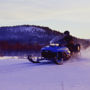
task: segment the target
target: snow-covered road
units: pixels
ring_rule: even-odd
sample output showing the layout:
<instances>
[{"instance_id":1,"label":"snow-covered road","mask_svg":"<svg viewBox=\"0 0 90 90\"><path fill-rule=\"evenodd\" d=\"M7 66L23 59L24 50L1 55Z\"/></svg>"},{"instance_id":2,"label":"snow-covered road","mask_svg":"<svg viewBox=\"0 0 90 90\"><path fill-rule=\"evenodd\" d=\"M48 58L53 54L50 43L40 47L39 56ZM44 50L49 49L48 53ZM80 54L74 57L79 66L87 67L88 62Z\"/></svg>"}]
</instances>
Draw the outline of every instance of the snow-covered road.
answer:
<instances>
[{"instance_id":1,"label":"snow-covered road","mask_svg":"<svg viewBox=\"0 0 90 90\"><path fill-rule=\"evenodd\" d=\"M87 51L82 51L82 56L78 57L79 58L74 58L66 62L62 65L57 65L53 63L45 62L38 64L34 64L29 62L27 59L23 58L24 59L20 58L13 57L5 58L5 57L0 59L0 90L90 90L90 55L89 51L85 50Z\"/></svg>"}]
</instances>

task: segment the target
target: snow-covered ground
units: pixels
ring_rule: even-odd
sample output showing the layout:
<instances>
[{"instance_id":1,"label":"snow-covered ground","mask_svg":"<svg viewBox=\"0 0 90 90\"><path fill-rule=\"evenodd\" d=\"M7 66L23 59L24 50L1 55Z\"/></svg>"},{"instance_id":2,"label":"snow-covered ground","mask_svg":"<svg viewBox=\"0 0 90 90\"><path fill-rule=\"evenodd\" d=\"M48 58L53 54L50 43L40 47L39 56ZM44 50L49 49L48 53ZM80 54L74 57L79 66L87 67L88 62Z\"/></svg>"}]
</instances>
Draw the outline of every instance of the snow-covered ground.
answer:
<instances>
[{"instance_id":1,"label":"snow-covered ground","mask_svg":"<svg viewBox=\"0 0 90 90\"><path fill-rule=\"evenodd\" d=\"M62 65L57 65L53 63L48 62L37 64L30 63L26 58L19 57L4 57L0 58L0 90L90 90L90 48L86 50L84 50L81 52L81 56L76 58L73 58L66 62Z\"/></svg>"}]
</instances>

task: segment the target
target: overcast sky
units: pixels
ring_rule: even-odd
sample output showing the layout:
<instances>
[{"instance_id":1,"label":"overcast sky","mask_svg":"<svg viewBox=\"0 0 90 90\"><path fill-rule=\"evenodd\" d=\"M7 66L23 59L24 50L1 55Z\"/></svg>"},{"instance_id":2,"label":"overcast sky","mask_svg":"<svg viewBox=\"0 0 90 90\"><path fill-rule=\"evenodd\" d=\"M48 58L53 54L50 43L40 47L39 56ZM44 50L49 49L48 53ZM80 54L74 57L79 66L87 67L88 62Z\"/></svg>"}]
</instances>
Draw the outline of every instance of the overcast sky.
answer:
<instances>
[{"instance_id":1,"label":"overcast sky","mask_svg":"<svg viewBox=\"0 0 90 90\"><path fill-rule=\"evenodd\" d=\"M16 25L20 25L25 24L46 26L50 27L51 29L58 30L61 32L65 32L63 31L68 30L70 31L72 35L77 36L81 38L89 38L90 40L90 0L0 0L0 26L4 26L11 25L9 26Z\"/></svg>"}]
</instances>

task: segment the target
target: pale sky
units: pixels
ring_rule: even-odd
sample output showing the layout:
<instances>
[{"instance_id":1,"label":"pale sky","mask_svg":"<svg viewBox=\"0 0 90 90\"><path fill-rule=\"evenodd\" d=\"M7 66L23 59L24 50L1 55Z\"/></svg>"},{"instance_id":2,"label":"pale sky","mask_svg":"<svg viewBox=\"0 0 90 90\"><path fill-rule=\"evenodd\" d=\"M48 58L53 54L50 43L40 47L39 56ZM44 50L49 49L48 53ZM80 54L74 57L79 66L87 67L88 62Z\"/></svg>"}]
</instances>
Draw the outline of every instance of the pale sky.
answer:
<instances>
[{"instance_id":1,"label":"pale sky","mask_svg":"<svg viewBox=\"0 0 90 90\"><path fill-rule=\"evenodd\" d=\"M70 31L72 35L82 38L85 38L90 39L90 0L0 0L0 26L7 26L18 25L27 24L34 25L47 26L51 28L52 29L57 30L61 32L65 32L63 31L68 30Z\"/></svg>"}]
</instances>

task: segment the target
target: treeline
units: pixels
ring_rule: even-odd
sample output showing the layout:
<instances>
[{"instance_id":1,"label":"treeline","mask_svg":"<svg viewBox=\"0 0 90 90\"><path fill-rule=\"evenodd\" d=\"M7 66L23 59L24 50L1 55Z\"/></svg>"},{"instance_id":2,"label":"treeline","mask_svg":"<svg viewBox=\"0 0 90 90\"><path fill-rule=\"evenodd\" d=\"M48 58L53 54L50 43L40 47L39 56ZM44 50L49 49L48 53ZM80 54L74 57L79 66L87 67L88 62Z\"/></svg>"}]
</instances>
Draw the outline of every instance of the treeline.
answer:
<instances>
[{"instance_id":1,"label":"treeline","mask_svg":"<svg viewBox=\"0 0 90 90\"><path fill-rule=\"evenodd\" d=\"M8 51L6 52L11 51L30 51L28 50L33 51L38 51L44 46L46 45L37 44L39 43L32 44L28 44L24 43L24 44L18 42L16 43L9 43L6 41L0 41L0 52L4 51Z\"/></svg>"}]
</instances>

